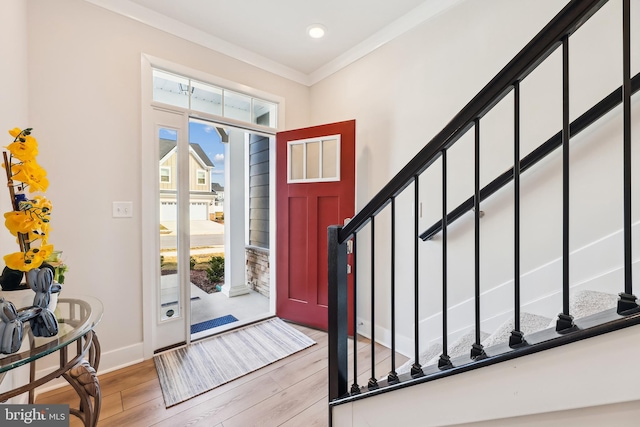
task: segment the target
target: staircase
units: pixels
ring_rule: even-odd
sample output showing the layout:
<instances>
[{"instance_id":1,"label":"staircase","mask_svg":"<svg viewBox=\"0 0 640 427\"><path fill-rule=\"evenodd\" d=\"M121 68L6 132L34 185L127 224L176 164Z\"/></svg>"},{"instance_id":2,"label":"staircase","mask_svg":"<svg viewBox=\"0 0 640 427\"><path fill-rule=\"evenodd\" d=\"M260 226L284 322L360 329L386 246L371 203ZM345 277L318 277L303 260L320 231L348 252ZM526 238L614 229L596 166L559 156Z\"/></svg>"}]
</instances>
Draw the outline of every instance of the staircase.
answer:
<instances>
[{"instance_id":1,"label":"staircase","mask_svg":"<svg viewBox=\"0 0 640 427\"><path fill-rule=\"evenodd\" d=\"M633 269L636 262L632 256L638 228L632 223L632 123L632 103L640 86L640 75L631 76L630 0L622 0L621 32L623 83L571 122L569 65L571 36L608 2L601 0L572 0L346 225L329 227L329 370L330 424L336 426L399 424L421 426L459 425L494 420L488 425L519 425L509 418L557 412L557 419L576 415L575 408L609 407L640 399L624 367L619 367L615 349L621 347L624 360L640 355L640 343L636 345L640 312L634 293ZM578 186L570 173L591 153L575 141L597 140L599 129L615 115L621 124L620 167L609 172L620 174L620 229L592 240L576 239L576 231L588 223L589 212L572 212L570 192ZM562 100L561 129L526 153L521 147L522 93L528 77L556 53L561 57ZM536 187L546 189L550 180L558 183L561 199L557 215L559 256L532 264L524 255L537 234L529 232L523 239L524 220L531 221L530 195ZM503 108L507 101L512 109L513 155L510 168L488 180L481 168L480 154L485 142L481 129L495 108ZM358 357L348 362L347 311L353 310L353 328L372 340L370 378L367 384L348 383L349 372L358 372ZM473 194L451 210L451 175L447 172L463 149L473 160ZM374 345L377 340L412 358L399 367L392 358L390 373L376 372ZM488 239L500 240L506 235L510 238L497 253L482 252ZM489 283L487 272L502 269L508 263L510 277ZM370 296L365 314L359 317L358 291L365 288ZM376 277L378 263L389 262L390 276ZM348 301L349 274L354 274L354 301ZM570 379L566 383L558 381L563 375ZM593 388L585 399L585 387ZM598 422L600 413L589 421Z\"/></svg>"},{"instance_id":2,"label":"staircase","mask_svg":"<svg viewBox=\"0 0 640 427\"><path fill-rule=\"evenodd\" d=\"M596 291L580 291L572 298L569 310L575 321L580 319L615 308L617 304L618 296L613 294L609 294ZM526 336L547 329L554 329L556 325L556 320L532 313L521 312L520 321L520 330ZM491 333L480 331L482 348L488 348L507 343L511 332L515 329L514 319L510 318ZM468 354L474 343L475 337L475 331L470 329L449 346L447 353L451 359L462 358ZM428 346L426 350L420 353L419 364L425 366L437 364L443 348L439 342ZM410 372L415 359L411 359L396 369L398 375Z\"/></svg>"}]
</instances>

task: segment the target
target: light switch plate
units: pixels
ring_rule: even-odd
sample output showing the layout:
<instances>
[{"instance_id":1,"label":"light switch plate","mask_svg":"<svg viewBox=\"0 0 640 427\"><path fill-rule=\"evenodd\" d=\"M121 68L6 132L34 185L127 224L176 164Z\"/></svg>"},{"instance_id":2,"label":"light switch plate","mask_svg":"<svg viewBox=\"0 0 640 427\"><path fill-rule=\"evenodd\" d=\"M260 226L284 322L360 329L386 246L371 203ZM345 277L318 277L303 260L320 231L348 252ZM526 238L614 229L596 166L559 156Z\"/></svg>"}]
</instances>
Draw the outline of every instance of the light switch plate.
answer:
<instances>
[{"instance_id":1,"label":"light switch plate","mask_svg":"<svg viewBox=\"0 0 640 427\"><path fill-rule=\"evenodd\" d=\"M133 203L129 201L113 201L113 218L128 218L132 217Z\"/></svg>"}]
</instances>

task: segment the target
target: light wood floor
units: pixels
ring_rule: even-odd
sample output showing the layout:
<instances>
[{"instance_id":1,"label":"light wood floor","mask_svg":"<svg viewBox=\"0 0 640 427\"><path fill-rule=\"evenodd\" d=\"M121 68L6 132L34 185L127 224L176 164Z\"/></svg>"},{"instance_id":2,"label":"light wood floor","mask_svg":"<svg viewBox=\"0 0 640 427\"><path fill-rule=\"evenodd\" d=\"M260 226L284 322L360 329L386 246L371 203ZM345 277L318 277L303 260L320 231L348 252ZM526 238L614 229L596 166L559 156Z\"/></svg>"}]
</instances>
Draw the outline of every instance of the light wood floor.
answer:
<instances>
[{"instance_id":1,"label":"light wood floor","mask_svg":"<svg viewBox=\"0 0 640 427\"><path fill-rule=\"evenodd\" d=\"M266 367L170 408L166 410L153 360L149 360L126 368L99 376L102 393L102 407L99 426L142 427L152 426L173 427L183 426L198 427L239 427L262 426L307 427L328 425L328 414L327 333L297 325L293 326L315 340L317 344ZM370 340L358 338L358 384L365 385L371 375ZM38 396L36 403L64 403L77 407L79 401L71 387L65 387ZM390 350L376 344L376 377L380 378L386 375L390 368ZM396 366L400 365L408 359L397 353ZM79 420L71 416L71 427L81 426ZM350 339L349 354L353 357L353 345Z\"/></svg>"}]
</instances>

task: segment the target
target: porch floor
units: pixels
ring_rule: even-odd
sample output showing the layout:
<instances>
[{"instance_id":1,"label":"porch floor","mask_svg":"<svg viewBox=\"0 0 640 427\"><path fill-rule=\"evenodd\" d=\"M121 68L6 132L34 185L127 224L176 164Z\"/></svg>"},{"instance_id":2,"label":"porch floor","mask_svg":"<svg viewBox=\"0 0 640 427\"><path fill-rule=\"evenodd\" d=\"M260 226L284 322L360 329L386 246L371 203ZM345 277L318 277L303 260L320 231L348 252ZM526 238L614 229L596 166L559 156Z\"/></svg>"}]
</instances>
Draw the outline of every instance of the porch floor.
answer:
<instances>
[{"instance_id":1,"label":"porch floor","mask_svg":"<svg viewBox=\"0 0 640 427\"><path fill-rule=\"evenodd\" d=\"M217 292L208 294L193 284L191 286L191 325L228 315L233 315L238 321L192 334L192 341L236 327L242 324L250 323L267 317L271 315L269 300L270 299L257 292L251 291L247 294L229 298L221 292Z\"/></svg>"},{"instance_id":2,"label":"porch floor","mask_svg":"<svg viewBox=\"0 0 640 427\"><path fill-rule=\"evenodd\" d=\"M260 320L275 314L270 311L270 303L268 298L257 292L250 290L248 294L238 296L230 298L220 292L208 294L191 283L191 325L228 315L234 315L240 322L234 322L193 334L191 338L195 340L249 323ZM161 298L162 308L165 312L171 309L178 310L178 283L176 274L161 276Z\"/></svg>"}]
</instances>

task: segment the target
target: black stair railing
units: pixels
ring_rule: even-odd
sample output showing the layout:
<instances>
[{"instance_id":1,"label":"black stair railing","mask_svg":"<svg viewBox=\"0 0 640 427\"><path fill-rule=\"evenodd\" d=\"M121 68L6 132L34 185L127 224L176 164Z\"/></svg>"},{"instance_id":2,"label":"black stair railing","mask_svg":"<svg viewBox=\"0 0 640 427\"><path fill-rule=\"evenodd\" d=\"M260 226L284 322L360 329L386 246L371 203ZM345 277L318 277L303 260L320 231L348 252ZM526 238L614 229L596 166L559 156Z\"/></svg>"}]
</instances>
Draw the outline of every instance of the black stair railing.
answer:
<instances>
[{"instance_id":1,"label":"black stair railing","mask_svg":"<svg viewBox=\"0 0 640 427\"><path fill-rule=\"evenodd\" d=\"M570 135L576 136L623 102L623 86L615 90L572 122L569 131ZM520 160L520 173L527 171L562 145L562 130L561 130L535 149L529 154ZM484 201L513 180L514 172L513 168L506 171L494 179L479 191L478 198L479 202ZM471 196L447 214L447 218L449 225L467 213L475 208L475 196ZM441 221L438 221L421 233L420 238L427 241L441 231ZM635 95L640 89L640 74L636 74L630 81L628 92ZM629 178L625 176L625 180Z\"/></svg>"},{"instance_id":2,"label":"black stair railing","mask_svg":"<svg viewBox=\"0 0 640 427\"><path fill-rule=\"evenodd\" d=\"M631 197L632 193L631 178L631 95L633 90L631 82L631 25L630 21L631 11L630 0L623 0L623 84L622 88L623 96L623 129L624 165L623 169L624 181L624 207L623 211L624 245L624 251L625 257L624 261L625 283L624 292L620 294L620 300L618 306L618 312L622 312L635 309L636 305L636 298L633 294L632 289L632 240L631 231L632 223L631 208L632 202Z\"/></svg>"},{"instance_id":3,"label":"black stair railing","mask_svg":"<svg viewBox=\"0 0 640 427\"><path fill-rule=\"evenodd\" d=\"M572 0L479 93L346 225L329 227L329 397L332 405L492 364L631 325L640 323L640 309L633 294L631 275L631 95L639 89L640 77L630 75L630 0L623 0L623 85L573 122L569 122L569 43L571 35L605 4L607 0ZM617 309L600 317L601 323L574 321L569 310L569 169L570 139L620 104L623 103L624 151L624 261L625 281ZM562 147L563 227L563 246L562 311L558 316L556 328L524 336L520 326L520 175L558 147ZM480 341L480 202L514 180L514 328L505 349L484 349ZM466 212L474 209L474 293L475 339L468 356L451 359L447 347L448 326L447 227ZM563 102L561 131L524 157L520 159L520 83L558 47L562 47ZM370 379L366 388L357 385L357 322L354 315L354 341L353 384L347 391L348 366L347 357L347 242L352 239L366 226L370 226L371 285L371 360ZM414 249L413 266L414 361L409 373L397 375L395 361L396 245L396 198L413 183ZM441 232L442 263L442 352L435 366L422 366L420 360L420 282L419 278L420 250L419 242L429 239ZM375 266L375 217L389 206L391 211L391 335L392 356L391 369L386 380L379 381L375 372L375 297L376 291ZM480 123L485 114L512 91L514 99L514 166L480 189ZM474 195L451 212L447 206L447 153L449 148L472 127L475 131L474 148ZM421 174L439 159L442 167L442 218L423 233L419 235L420 197L419 187Z\"/></svg>"},{"instance_id":4,"label":"black stair railing","mask_svg":"<svg viewBox=\"0 0 640 427\"><path fill-rule=\"evenodd\" d=\"M474 317L475 341L472 347L470 355L471 359L476 360L482 360L487 356L481 343L480 288L480 119L474 121L474 211L474 312Z\"/></svg>"},{"instance_id":5,"label":"black stair railing","mask_svg":"<svg viewBox=\"0 0 640 427\"><path fill-rule=\"evenodd\" d=\"M516 81L513 86L514 92L514 163L513 171L514 181L514 327L509 340L510 347L514 347L525 344L524 335L521 330L520 319L520 309L521 305L520 298L520 280L521 276L520 271L520 176L521 172L520 147L520 82Z\"/></svg>"}]
</instances>

